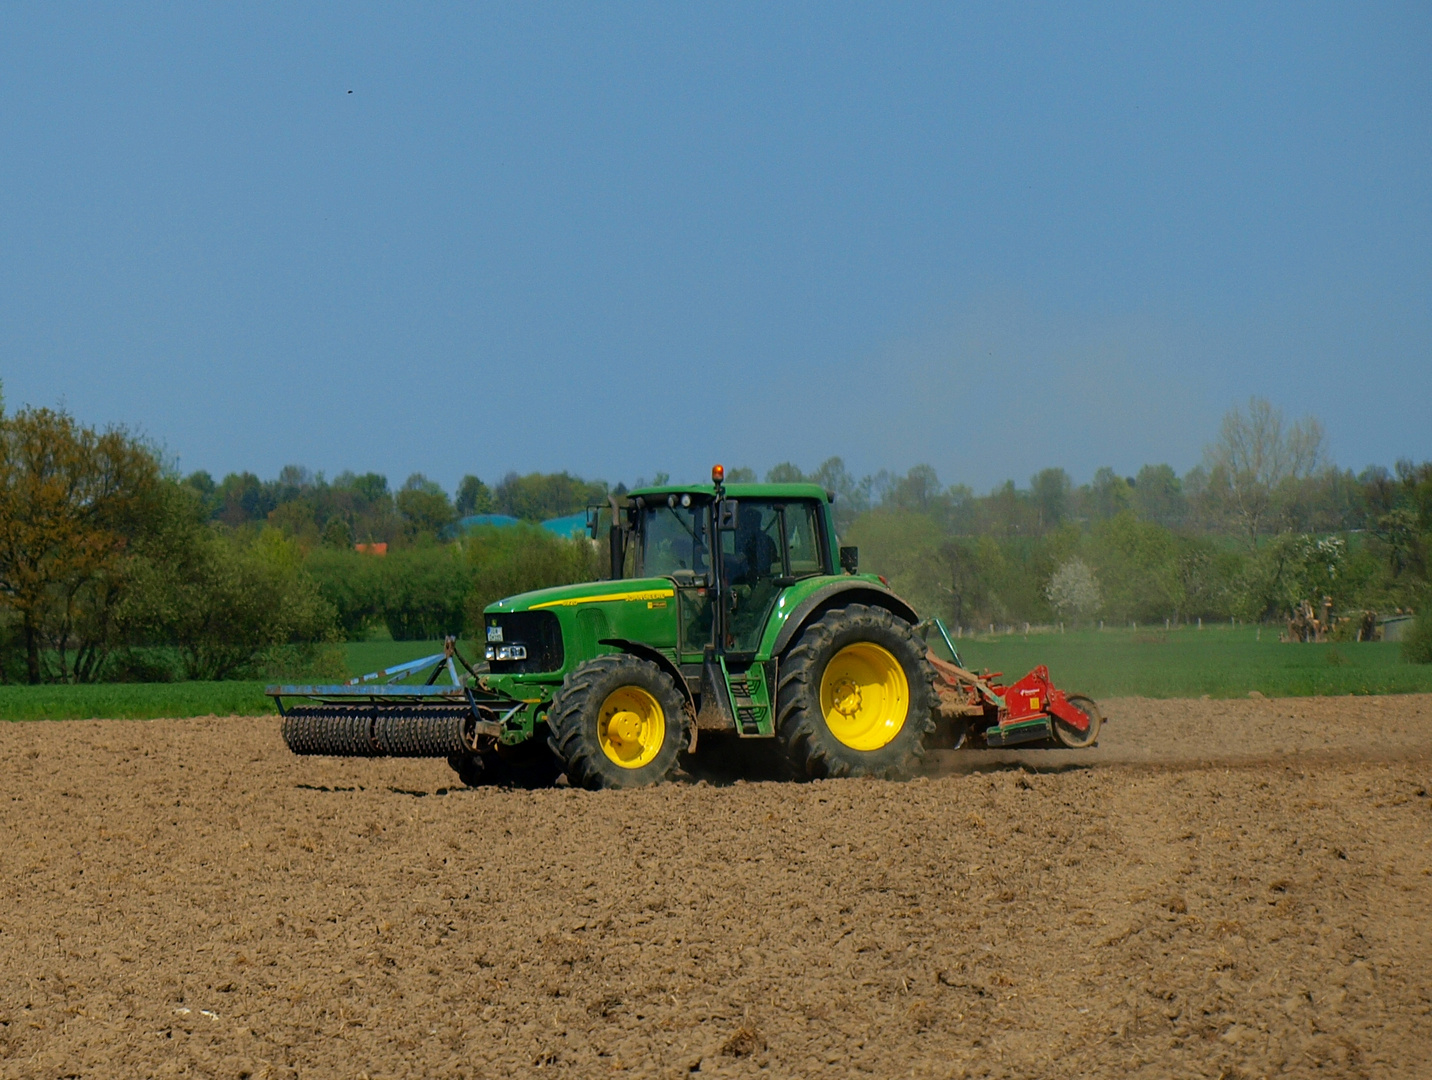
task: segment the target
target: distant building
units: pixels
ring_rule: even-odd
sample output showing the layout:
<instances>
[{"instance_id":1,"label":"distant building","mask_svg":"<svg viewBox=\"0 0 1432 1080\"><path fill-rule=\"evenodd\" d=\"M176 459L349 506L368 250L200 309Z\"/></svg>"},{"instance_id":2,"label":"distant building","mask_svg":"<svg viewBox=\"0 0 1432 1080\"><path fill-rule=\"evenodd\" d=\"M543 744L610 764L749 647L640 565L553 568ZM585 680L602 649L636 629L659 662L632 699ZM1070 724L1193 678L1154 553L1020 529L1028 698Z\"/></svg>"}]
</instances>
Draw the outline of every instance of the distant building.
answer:
<instances>
[{"instance_id":1,"label":"distant building","mask_svg":"<svg viewBox=\"0 0 1432 1080\"><path fill-rule=\"evenodd\" d=\"M569 538L574 535L585 535L587 528L587 514L583 512L541 522L541 527L564 538ZM464 532L476 527L484 526L507 527L518 525L520 519L509 515L497 514L476 514L461 518L457 524L457 532Z\"/></svg>"}]
</instances>

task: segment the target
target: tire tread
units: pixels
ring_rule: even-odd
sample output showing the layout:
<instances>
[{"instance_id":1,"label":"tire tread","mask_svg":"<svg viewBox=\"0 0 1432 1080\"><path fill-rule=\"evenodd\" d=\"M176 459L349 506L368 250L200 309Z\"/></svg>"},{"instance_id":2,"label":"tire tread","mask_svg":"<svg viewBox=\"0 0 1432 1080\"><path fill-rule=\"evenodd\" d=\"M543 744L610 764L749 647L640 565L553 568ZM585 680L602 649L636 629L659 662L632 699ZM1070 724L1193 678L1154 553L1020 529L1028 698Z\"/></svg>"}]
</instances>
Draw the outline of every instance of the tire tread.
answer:
<instances>
[{"instance_id":1,"label":"tire tread","mask_svg":"<svg viewBox=\"0 0 1432 1080\"><path fill-rule=\"evenodd\" d=\"M625 678L646 680L662 690L657 696L665 711L675 711L679 719L680 737L674 752L668 753L664 746L657 760L667 756L667 766L658 779L668 779L676 770L681 751L689 739L692 719L684 699L668 674L651 661L623 653L611 653L584 662L568 674L553 701L548 717L550 749L564 765L570 786L591 789L626 786L649 782L624 775L620 766L603 767L609 762L600 746L588 733L589 711L600 707L600 702L593 699L607 686Z\"/></svg>"},{"instance_id":2,"label":"tire tread","mask_svg":"<svg viewBox=\"0 0 1432 1080\"><path fill-rule=\"evenodd\" d=\"M909 624L887 610L863 604L852 604L829 611L806 627L782 659L777 690L777 736L789 767L796 777L806 779L864 776L893 779L911 775L924 753L924 737L934 730L935 674ZM914 660L901 660L910 684L910 711L906 726L888 746L872 752L853 751L833 738L819 713L819 680L838 639L850 635L850 640L873 640L883 645L903 637Z\"/></svg>"}]
</instances>

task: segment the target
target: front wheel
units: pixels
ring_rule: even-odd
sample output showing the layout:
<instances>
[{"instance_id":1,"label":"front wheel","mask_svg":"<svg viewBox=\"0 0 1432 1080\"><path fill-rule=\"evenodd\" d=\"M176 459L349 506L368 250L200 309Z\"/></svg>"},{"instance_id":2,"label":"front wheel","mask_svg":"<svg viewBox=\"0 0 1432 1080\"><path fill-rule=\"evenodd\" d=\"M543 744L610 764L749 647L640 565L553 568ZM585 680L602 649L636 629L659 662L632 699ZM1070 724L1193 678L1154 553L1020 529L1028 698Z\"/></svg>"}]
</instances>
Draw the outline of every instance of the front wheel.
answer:
<instances>
[{"instance_id":1,"label":"front wheel","mask_svg":"<svg viewBox=\"0 0 1432 1080\"><path fill-rule=\"evenodd\" d=\"M678 759L689 739L690 716L685 699L670 676L654 663L626 654L610 654L585 662L568 674L552 705L549 717L551 751L563 762L570 785L593 789L643 786L665 780L676 770Z\"/></svg>"},{"instance_id":2,"label":"front wheel","mask_svg":"<svg viewBox=\"0 0 1432 1080\"><path fill-rule=\"evenodd\" d=\"M935 675L911 626L882 608L854 604L828 612L805 629L780 666L777 708L778 735L789 764L798 777L876 776L892 778L910 775L923 753L925 736L934 729Z\"/></svg>"}]
</instances>

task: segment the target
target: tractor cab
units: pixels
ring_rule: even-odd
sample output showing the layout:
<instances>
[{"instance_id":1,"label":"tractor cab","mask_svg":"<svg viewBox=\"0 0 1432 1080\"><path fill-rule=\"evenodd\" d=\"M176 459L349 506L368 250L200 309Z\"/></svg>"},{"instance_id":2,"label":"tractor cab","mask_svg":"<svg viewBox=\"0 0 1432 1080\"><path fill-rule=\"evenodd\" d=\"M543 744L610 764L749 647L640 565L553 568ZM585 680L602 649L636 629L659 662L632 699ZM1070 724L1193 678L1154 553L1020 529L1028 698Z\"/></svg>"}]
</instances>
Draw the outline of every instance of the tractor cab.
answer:
<instances>
[{"instance_id":1,"label":"tractor cab","mask_svg":"<svg viewBox=\"0 0 1432 1080\"><path fill-rule=\"evenodd\" d=\"M716 467L711 487L657 487L635 490L620 504L613 498L609 514L591 514L590 521L595 540L602 517L607 520L612 579L670 578L677 592L680 610L679 653L688 662L700 659L709 646L722 653L745 657L756 654L769 617L785 590L807 579L838 574L829 492L811 484L724 485L724 471Z\"/></svg>"}]
</instances>

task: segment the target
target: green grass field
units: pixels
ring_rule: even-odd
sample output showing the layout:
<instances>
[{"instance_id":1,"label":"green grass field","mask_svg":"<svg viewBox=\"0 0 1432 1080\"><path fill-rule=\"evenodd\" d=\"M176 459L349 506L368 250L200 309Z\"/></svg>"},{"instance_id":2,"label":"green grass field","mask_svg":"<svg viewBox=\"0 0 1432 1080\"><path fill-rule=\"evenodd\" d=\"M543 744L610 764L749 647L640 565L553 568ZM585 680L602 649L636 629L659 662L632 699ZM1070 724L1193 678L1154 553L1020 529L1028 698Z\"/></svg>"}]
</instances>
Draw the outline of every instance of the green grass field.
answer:
<instances>
[{"instance_id":1,"label":"green grass field","mask_svg":"<svg viewBox=\"0 0 1432 1080\"><path fill-rule=\"evenodd\" d=\"M1062 634L998 635L956 640L966 666L1003 671L1011 682L1039 663L1047 664L1056 686L1101 697L1136 695L1155 697L1242 697L1255 690L1269 697L1318 695L1432 692L1432 665L1406 664L1396 643L1295 645L1278 643L1276 630L1224 629L1156 631L1085 631ZM255 715L274 711L260 681L208 683L114 684L75 686L0 686L0 720L109 718L141 719L215 714ZM346 648L350 672L357 676L442 650L440 641L400 642L385 640L349 643ZM459 646L471 661L481 654L470 642Z\"/></svg>"},{"instance_id":2,"label":"green grass field","mask_svg":"<svg viewBox=\"0 0 1432 1080\"><path fill-rule=\"evenodd\" d=\"M136 719L207 715L257 715L276 712L264 691L264 681L227 681L223 682L130 683L118 684L17 686L0 684L0 720L111 718ZM345 647L350 674L357 676L442 651L442 641L403 642L383 640L349 643ZM482 654L469 643L459 643L460 650L471 661Z\"/></svg>"},{"instance_id":3,"label":"green grass field","mask_svg":"<svg viewBox=\"0 0 1432 1080\"><path fill-rule=\"evenodd\" d=\"M58 720L95 718L140 719L210 715L255 715L273 712L269 699L263 696L263 683L242 681L219 682L145 683L71 685L0 685L0 718L7 720Z\"/></svg>"},{"instance_id":4,"label":"green grass field","mask_svg":"<svg viewBox=\"0 0 1432 1080\"><path fill-rule=\"evenodd\" d=\"M1397 643L1290 644L1277 642L1277 629L1227 628L1204 629L1079 631L1062 634L1001 635L962 639L955 642L967 667L1001 670L1012 682L1040 663L1047 665L1056 686L1101 697L1136 695L1154 697L1240 697L1256 690L1267 697L1432 692L1432 665L1407 664ZM944 655L943 646L936 646L937 655Z\"/></svg>"}]
</instances>

